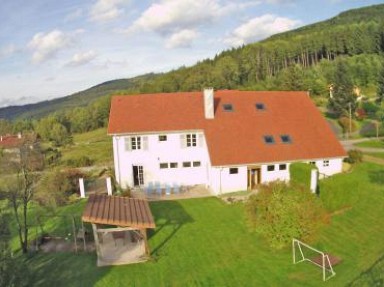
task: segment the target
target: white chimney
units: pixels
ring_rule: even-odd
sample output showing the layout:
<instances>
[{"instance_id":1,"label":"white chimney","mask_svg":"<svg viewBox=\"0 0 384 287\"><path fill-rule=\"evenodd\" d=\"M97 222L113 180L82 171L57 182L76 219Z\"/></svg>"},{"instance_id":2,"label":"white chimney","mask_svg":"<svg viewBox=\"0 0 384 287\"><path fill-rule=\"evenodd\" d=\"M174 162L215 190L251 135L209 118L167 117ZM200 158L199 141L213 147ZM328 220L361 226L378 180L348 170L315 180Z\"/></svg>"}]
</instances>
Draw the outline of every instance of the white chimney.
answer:
<instances>
[{"instance_id":1,"label":"white chimney","mask_svg":"<svg viewBox=\"0 0 384 287\"><path fill-rule=\"evenodd\" d=\"M212 88L208 88L204 89L204 106L205 118L208 119L214 119L214 89Z\"/></svg>"}]
</instances>

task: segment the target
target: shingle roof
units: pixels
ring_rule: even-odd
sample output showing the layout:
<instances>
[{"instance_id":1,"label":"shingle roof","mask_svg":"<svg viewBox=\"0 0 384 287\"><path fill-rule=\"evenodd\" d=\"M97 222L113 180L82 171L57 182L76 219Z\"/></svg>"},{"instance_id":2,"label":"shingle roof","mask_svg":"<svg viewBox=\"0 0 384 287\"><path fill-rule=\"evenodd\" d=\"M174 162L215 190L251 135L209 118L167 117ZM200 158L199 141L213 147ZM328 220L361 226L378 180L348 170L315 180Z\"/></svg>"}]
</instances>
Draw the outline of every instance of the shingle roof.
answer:
<instances>
[{"instance_id":1,"label":"shingle roof","mask_svg":"<svg viewBox=\"0 0 384 287\"><path fill-rule=\"evenodd\" d=\"M83 213L82 220L85 222L89 222L99 224L104 224L128 227L137 228L155 228L154 220L147 201L142 199L138 199L123 197L92 194L89 198Z\"/></svg>"},{"instance_id":2,"label":"shingle roof","mask_svg":"<svg viewBox=\"0 0 384 287\"><path fill-rule=\"evenodd\" d=\"M275 162L340 157L346 156L345 152L326 121L310 99L306 92L290 92L221 90L215 92L214 98L215 104L215 119L205 119L204 114L203 92L195 92L160 94L149 94L126 96L116 96L112 99L108 133L112 135L133 133L179 131L188 130L204 130L212 166ZM264 135L272 135L275 140L275 144L265 144ZM222 104L232 104L234 112L223 111ZM281 141L280 135L289 135L292 142L288 144ZM263 103L266 110L256 110L255 103Z\"/></svg>"}]
</instances>

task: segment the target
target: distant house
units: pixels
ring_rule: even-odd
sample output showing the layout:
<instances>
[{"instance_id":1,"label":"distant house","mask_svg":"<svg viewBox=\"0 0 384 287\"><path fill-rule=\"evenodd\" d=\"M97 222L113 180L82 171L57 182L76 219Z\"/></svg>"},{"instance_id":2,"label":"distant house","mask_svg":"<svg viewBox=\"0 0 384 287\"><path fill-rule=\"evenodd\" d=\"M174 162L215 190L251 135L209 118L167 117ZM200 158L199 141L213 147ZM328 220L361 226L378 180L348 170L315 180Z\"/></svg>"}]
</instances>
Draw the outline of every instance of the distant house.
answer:
<instances>
[{"instance_id":1,"label":"distant house","mask_svg":"<svg viewBox=\"0 0 384 287\"><path fill-rule=\"evenodd\" d=\"M20 145L21 145L23 140L22 137L21 133L17 134L19 135L0 135L0 148L4 150L6 152L15 152Z\"/></svg>"},{"instance_id":2,"label":"distant house","mask_svg":"<svg viewBox=\"0 0 384 287\"><path fill-rule=\"evenodd\" d=\"M347 155L323 117L312 102L306 92L273 92L224 90L216 91L208 88L202 92L195 92L118 96L112 97L108 134L113 137L114 162L117 182L123 186L138 186L143 187L160 185L164 186L204 184L217 194L249 189L253 189L259 184L277 180L290 180L289 165L293 162L307 162L315 164L321 173L330 175L341 172L343 158Z\"/></svg>"}]
</instances>

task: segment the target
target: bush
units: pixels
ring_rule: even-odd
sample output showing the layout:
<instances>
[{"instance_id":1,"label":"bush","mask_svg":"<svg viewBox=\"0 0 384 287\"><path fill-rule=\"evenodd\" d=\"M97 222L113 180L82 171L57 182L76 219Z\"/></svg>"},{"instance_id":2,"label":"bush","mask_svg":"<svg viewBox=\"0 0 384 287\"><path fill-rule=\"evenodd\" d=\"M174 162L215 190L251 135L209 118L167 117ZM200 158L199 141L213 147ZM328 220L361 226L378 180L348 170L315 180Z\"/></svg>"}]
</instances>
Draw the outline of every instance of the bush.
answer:
<instances>
[{"instance_id":1,"label":"bush","mask_svg":"<svg viewBox=\"0 0 384 287\"><path fill-rule=\"evenodd\" d=\"M309 242L315 239L320 228L328 221L328 217L324 209L320 200L313 194L304 188L286 184L282 182L273 182L269 184L261 186L260 191L256 194L251 196L246 203L246 210L250 225L258 233L265 237L273 248L281 248L291 243L293 237Z\"/></svg>"},{"instance_id":2,"label":"bush","mask_svg":"<svg viewBox=\"0 0 384 287\"><path fill-rule=\"evenodd\" d=\"M363 160L363 153L359 150L356 149L348 151L348 158L345 159L345 162L353 164L362 162Z\"/></svg>"},{"instance_id":3,"label":"bush","mask_svg":"<svg viewBox=\"0 0 384 287\"><path fill-rule=\"evenodd\" d=\"M93 160L87 156L83 156L76 158L72 158L68 159L65 161L65 165L72 167L83 167L92 166L94 162L94 160Z\"/></svg>"},{"instance_id":4,"label":"bush","mask_svg":"<svg viewBox=\"0 0 384 287\"><path fill-rule=\"evenodd\" d=\"M377 134L377 130L376 123L370 122L368 123L367 123L362 127L359 134L365 137L376 137ZM380 124L379 129L379 136L384 136L384 125L382 124Z\"/></svg>"},{"instance_id":5,"label":"bush","mask_svg":"<svg viewBox=\"0 0 384 287\"><path fill-rule=\"evenodd\" d=\"M340 117L338 120L339 125L342 127L343 131L343 133L348 133L350 130L350 124L351 126L351 132L353 132L357 129L355 121L353 120L349 121L351 120L347 117Z\"/></svg>"},{"instance_id":6,"label":"bush","mask_svg":"<svg viewBox=\"0 0 384 287\"><path fill-rule=\"evenodd\" d=\"M37 186L36 192L34 196L34 200L43 206L51 209L55 209L57 207L68 203L72 200L71 195L78 193L79 189L78 184L78 179L81 177L85 177L83 173L73 169L69 170L63 172L58 169L56 169L51 172L48 172L42 177Z\"/></svg>"},{"instance_id":7,"label":"bush","mask_svg":"<svg viewBox=\"0 0 384 287\"><path fill-rule=\"evenodd\" d=\"M311 175L311 171L312 169L316 169L318 168L314 165L303 163L293 163L291 164L290 165L290 179L292 184L296 185L300 185L309 189L310 187Z\"/></svg>"}]
</instances>

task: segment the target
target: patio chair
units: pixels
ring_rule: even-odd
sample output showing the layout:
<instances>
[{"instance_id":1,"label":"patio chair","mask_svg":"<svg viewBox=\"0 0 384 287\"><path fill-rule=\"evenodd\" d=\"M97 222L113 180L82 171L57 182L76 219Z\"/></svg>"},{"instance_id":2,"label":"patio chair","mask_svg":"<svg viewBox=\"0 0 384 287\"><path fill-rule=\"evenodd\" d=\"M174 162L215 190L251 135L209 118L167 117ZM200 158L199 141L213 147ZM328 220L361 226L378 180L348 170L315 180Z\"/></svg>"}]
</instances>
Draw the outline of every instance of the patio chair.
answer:
<instances>
[{"instance_id":1,"label":"patio chair","mask_svg":"<svg viewBox=\"0 0 384 287\"><path fill-rule=\"evenodd\" d=\"M178 184L175 182L173 184L173 192L174 194L178 194L180 192L180 188Z\"/></svg>"},{"instance_id":2,"label":"patio chair","mask_svg":"<svg viewBox=\"0 0 384 287\"><path fill-rule=\"evenodd\" d=\"M149 195L153 192L154 188L153 182L149 182L147 187L145 188L145 192L148 196Z\"/></svg>"},{"instance_id":3,"label":"patio chair","mask_svg":"<svg viewBox=\"0 0 384 287\"><path fill-rule=\"evenodd\" d=\"M171 186L169 184L165 184L165 193L166 195L170 195L171 193Z\"/></svg>"},{"instance_id":4,"label":"patio chair","mask_svg":"<svg viewBox=\"0 0 384 287\"><path fill-rule=\"evenodd\" d=\"M155 183L156 193L161 196L162 194L162 190L160 182L157 182Z\"/></svg>"}]
</instances>

